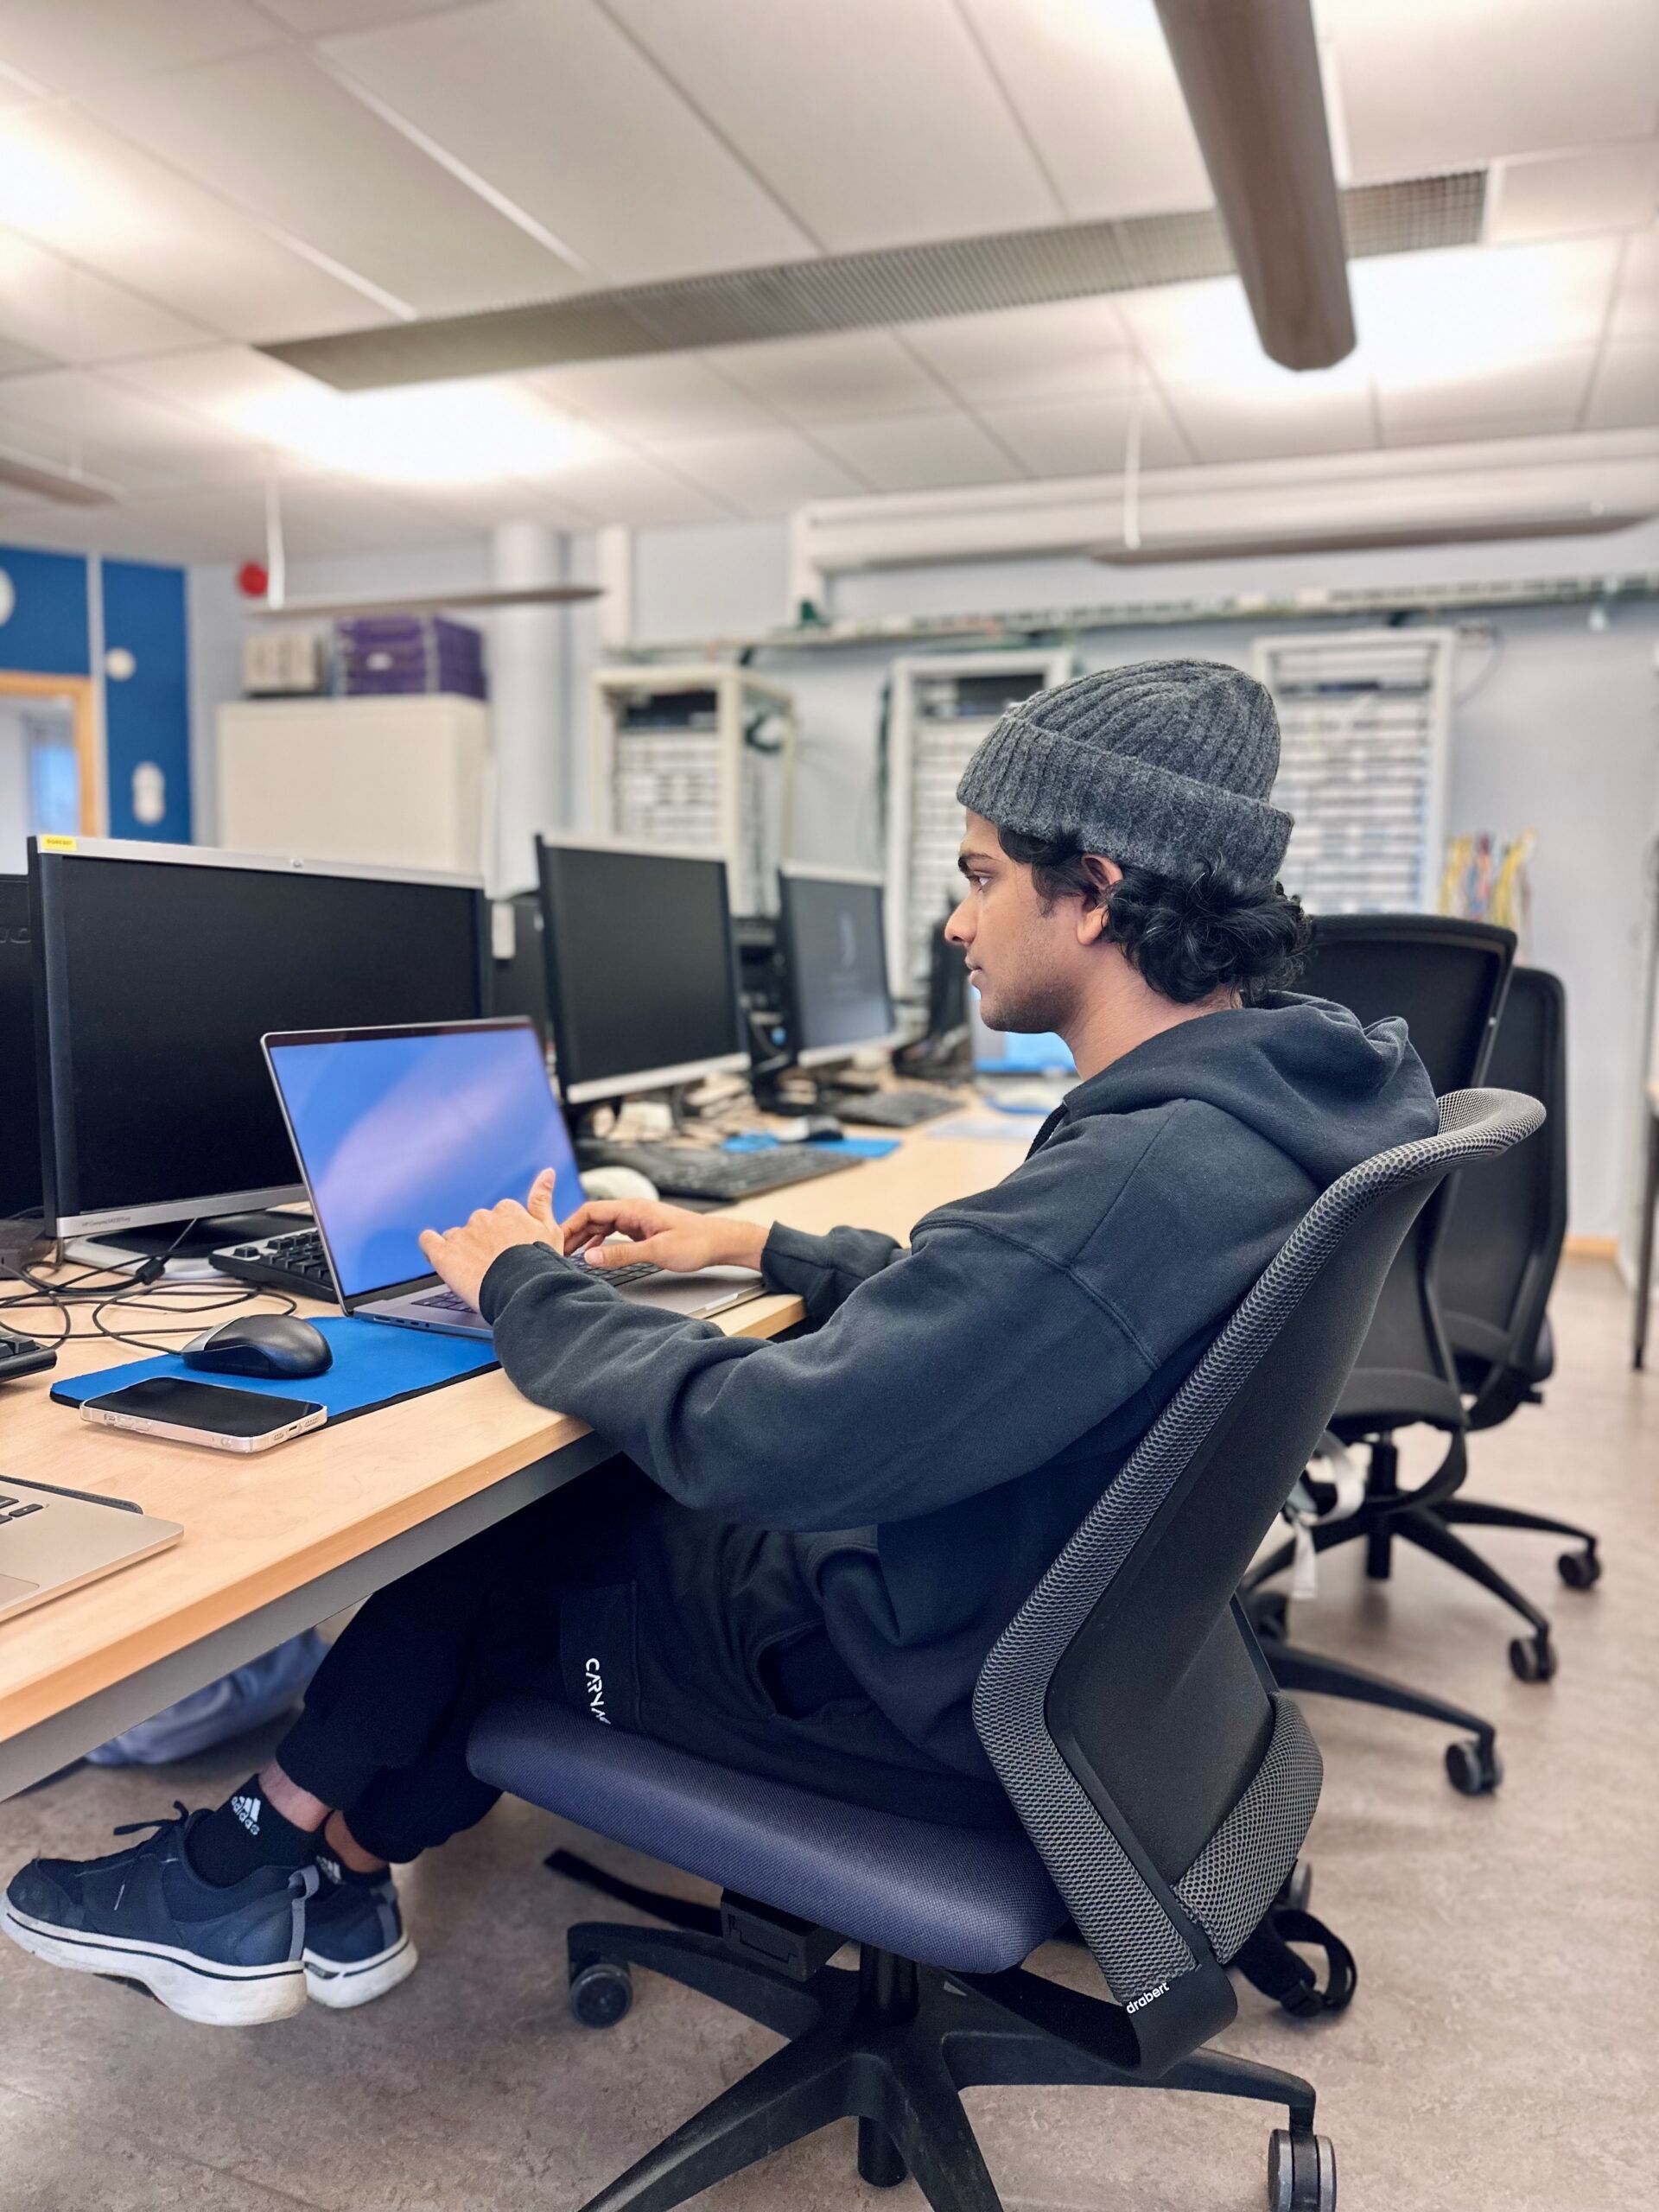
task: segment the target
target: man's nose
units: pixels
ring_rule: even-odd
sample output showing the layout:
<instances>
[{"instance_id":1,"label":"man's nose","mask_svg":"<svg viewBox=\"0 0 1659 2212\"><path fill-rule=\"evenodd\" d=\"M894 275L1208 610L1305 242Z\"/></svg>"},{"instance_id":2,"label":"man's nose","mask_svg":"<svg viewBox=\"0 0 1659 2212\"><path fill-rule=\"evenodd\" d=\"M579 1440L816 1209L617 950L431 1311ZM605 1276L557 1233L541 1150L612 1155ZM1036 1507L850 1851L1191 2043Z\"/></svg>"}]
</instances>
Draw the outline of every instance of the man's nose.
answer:
<instances>
[{"instance_id":1,"label":"man's nose","mask_svg":"<svg viewBox=\"0 0 1659 2212\"><path fill-rule=\"evenodd\" d=\"M972 931L968 925L969 900L964 898L951 912L945 922L944 933L947 942L965 947L971 942Z\"/></svg>"}]
</instances>

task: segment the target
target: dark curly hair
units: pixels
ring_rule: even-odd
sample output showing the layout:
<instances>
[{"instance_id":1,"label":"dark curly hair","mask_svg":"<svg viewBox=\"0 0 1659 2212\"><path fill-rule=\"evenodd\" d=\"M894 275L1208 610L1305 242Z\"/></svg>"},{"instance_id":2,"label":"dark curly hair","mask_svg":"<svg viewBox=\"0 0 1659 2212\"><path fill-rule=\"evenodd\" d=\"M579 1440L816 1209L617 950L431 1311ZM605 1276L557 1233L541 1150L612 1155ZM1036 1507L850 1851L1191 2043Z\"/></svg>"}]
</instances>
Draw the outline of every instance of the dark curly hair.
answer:
<instances>
[{"instance_id":1,"label":"dark curly hair","mask_svg":"<svg viewBox=\"0 0 1659 2212\"><path fill-rule=\"evenodd\" d=\"M1235 991L1247 1006L1295 982L1312 945L1312 931L1299 901L1278 885L1246 887L1224 871L1207 865L1190 874L1174 875L1138 867L1127 868L1109 894L1103 894L1085 868L1083 849L1074 836L1046 840L999 828L1001 849L1011 860L1031 867L1039 896L1046 903L1074 894L1106 906L1107 923L1099 942L1117 944L1151 988L1175 1003L1195 1004L1222 990Z\"/></svg>"}]
</instances>

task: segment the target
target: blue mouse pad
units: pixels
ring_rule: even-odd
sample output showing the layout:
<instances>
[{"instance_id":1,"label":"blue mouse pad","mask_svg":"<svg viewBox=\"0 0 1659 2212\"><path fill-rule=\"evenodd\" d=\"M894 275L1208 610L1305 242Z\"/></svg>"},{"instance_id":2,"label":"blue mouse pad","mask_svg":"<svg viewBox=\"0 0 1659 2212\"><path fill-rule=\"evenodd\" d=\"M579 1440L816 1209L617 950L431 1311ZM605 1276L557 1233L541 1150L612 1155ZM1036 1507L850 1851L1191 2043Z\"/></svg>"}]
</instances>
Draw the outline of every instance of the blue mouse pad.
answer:
<instances>
[{"instance_id":1,"label":"blue mouse pad","mask_svg":"<svg viewBox=\"0 0 1659 2212\"><path fill-rule=\"evenodd\" d=\"M832 1140L815 1140L798 1145L780 1146L778 1140L767 1134L752 1131L728 1138L721 1148L729 1153L766 1151L772 1149L804 1150L812 1154L823 1154L834 1158L851 1160L874 1160L884 1158L898 1149L899 1141L897 1138L847 1137Z\"/></svg>"},{"instance_id":2,"label":"blue mouse pad","mask_svg":"<svg viewBox=\"0 0 1659 2212\"><path fill-rule=\"evenodd\" d=\"M332 1424L486 1370L499 1364L490 1343L348 1317L333 1317L315 1323L329 1342L334 1363L325 1373L309 1377L270 1379L202 1372L188 1368L180 1356L169 1353L58 1382L49 1393L54 1401L69 1406L154 1376L178 1377L261 1395L322 1404Z\"/></svg>"}]
</instances>

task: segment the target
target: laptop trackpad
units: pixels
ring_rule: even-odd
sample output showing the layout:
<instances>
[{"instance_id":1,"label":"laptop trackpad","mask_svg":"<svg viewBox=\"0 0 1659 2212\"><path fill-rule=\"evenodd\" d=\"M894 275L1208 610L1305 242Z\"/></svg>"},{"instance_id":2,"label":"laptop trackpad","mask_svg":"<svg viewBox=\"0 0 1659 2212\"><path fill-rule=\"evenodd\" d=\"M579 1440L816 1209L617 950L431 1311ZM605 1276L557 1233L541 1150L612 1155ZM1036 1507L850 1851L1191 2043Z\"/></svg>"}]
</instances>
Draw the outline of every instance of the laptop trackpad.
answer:
<instances>
[{"instance_id":1,"label":"laptop trackpad","mask_svg":"<svg viewBox=\"0 0 1659 2212\"><path fill-rule=\"evenodd\" d=\"M41 1586L37 1583L0 1573L0 1607L6 1606L37 1592Z\"/></svg>"}]
</instances>

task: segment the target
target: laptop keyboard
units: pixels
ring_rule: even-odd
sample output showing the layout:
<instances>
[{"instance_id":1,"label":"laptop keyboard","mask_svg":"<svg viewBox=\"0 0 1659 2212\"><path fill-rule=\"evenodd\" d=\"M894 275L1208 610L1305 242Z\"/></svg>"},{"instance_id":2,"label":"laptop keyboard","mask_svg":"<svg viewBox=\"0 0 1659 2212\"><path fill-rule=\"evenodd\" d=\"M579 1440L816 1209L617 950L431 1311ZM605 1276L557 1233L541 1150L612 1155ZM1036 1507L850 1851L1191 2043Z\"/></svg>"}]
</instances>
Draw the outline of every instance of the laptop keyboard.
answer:
<instances>
[{"instance_id":1,"label":"laptop keyboard","mask_svg":"<svg viewBox=\"0 0 1659 2212\"><path fill-rule=\"evenodd\" d=\"M0 1524L17 1521L43 1510L42 1503L38 1501L23 1502L7 1495L0 1494Z\"/></svg>"}]
</instances>

